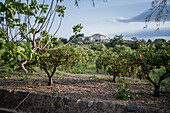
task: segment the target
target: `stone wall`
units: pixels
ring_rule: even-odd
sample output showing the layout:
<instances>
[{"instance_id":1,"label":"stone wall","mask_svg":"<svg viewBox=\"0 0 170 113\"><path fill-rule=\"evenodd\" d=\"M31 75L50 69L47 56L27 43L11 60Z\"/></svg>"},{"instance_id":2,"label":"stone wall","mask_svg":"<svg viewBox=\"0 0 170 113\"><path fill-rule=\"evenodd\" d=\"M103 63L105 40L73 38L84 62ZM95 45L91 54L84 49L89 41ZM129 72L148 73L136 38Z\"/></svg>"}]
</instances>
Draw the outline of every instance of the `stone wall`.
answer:
<instances>
[{"instance_id":1,"label":"stone wall","mask_svg":"<svg viewBox=\"0 0 170 113\"><path fill-rule=\"evenodd\" d=\"M93 101L83 101L79 99L78 100L73 98L64 97L48 95L44 94L40 94L25 92L18 91L0 90L0 107L2 108L6 108L13 109L29 94L28 98L21 104L17 110L26 111L24 112L41 113L170 113L170 110L159 109L151 107L146 106L130 105L122 105L114 103L97 102Z\"/></svg>"}]
</instances>

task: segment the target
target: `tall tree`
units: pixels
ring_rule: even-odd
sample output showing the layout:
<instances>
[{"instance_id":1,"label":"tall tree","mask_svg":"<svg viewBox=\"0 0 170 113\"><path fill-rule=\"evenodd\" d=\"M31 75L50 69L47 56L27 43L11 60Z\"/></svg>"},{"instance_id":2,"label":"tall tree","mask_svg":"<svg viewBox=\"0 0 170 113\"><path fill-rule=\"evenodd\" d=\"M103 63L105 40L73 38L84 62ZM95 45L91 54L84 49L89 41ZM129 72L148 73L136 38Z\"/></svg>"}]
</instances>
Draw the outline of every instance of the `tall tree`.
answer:
<instances>
[{"instance_id":1,"label":"tall tree","mask_svg":"<svg viewBox=\"0 0 170 113\"><path fill-rule=\"evenodd\" d=\"M4 49L0 51L0 57L3 55L4 60L12 65L13 65L19 62L21 66L25 73L28 73L28 71L25 67L26 63L33 62L30 60L36 59L34 58L38 59L38 55L40 55L39 51L46 51L55 50L65 46L69 44L75 37L66 44L62 45L58 47L54 48L53 44L51 40L56 39L55 35L56 35L61 25L63 17L64 17L64 12L66 8L65 6L61 5L62 0L51 0L49 4L46 4L44 0L40 3L39 3L35 0L28 0L24 2L20 0L16 1L12 0L5 0L5 2L0 2L0 21L1 19L0 28L0 33L4 35L3 32L5 32L6 37L5 39L1 37L0 36L1 40L5 40L6 44L4 44ZM74 32L76 36L77 34L82 28L81 24L73 27L73 32ZM57 16L58 16L58 25L52 34L51 29ZM49 31L50 33L52 35L49 35Z\"/></svg>"}]
</instances>

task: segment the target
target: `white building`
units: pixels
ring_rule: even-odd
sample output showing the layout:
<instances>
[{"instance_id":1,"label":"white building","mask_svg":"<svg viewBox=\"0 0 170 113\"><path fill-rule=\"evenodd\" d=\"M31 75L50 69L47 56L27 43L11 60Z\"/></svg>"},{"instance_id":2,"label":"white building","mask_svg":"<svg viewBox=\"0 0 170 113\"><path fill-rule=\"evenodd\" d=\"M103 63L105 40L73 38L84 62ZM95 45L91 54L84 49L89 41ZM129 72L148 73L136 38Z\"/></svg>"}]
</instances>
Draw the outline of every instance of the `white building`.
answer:
<instances>
[{"instance_id":1,"label":"white building","mask_svg":"<svg viewBox=\"0 0 170 113\"><path fill-rule=\"evenodd\" d=\"M107 42L108 42L108 40L105 35L99 34L100 33L96 34L98 33L94 34L90 37L90 42L100 41Z\"/></svg>"}]
</instances>

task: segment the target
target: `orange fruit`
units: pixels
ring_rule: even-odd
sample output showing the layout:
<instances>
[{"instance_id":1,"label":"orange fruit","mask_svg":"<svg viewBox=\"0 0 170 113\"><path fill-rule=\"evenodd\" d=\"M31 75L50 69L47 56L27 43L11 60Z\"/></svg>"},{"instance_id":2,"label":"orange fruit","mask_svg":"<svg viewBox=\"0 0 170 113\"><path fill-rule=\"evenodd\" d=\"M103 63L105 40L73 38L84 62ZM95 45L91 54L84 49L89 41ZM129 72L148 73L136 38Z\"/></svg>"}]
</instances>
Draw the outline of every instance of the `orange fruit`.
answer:
<instances>
[{"instance_id":1,"label":"orange fruit","mask_svg":"<svg viewBox=\"0 0 170 113\"><path fill-rule=\"evenodd\" d=\"M151 72L151 70L147 70L150 72Z\"/></svg>"},{"instance_id":2,"label":"orange fruit","mask_svg":"<svg viewBox=\"0 0 170 113\"><path fill-rule=\"evenodd\" d=\"M143 58L143 56L141 55L138 56L141 58Z\"/></svg>"},{"instance_id":3,"label":"orange fruit","mask_svg":"<svg viewBox=\"0 0 170 113\"><path fill-rule=\"evenodd\" d=\"M146 78L146 75L144 75L144 78Z\"/></svg>"},{"instance_id":4,"label":"orange fruit","mask_svg":"<svg viewBox=\"0 0 170 113\"><path fill-rule=\"evenodd\" d=\"M128 82L124 81L122 82L126 84Z\"/></svg>"},{"instance_id":5,"label":"orange fruit","mask_svg":"<svg viewBox=\"0 0 170 113\"><path fill-rule=\"evenodd\" d=\"M71 59L74 59L72 58L74 57L70 56Z\"/></svg>"}]
</instances>

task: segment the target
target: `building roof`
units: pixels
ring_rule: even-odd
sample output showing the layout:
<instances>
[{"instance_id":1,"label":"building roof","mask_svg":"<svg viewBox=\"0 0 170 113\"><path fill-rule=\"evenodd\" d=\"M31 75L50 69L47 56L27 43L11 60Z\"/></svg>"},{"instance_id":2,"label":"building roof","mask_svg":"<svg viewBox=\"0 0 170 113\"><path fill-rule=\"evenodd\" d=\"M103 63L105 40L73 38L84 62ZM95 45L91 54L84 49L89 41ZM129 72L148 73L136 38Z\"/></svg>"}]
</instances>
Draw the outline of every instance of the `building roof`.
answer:
<instances>
[{"instance_id":1,"label":"building roof","mask_svg":"<svg viewBox=\"0 0 170 113\"><path fill-rule=\"evenodd\" d=\"M105 36L105 37L107 36L97 33L94 34L90 36L92 36L96 35Z\"/></svg>"}]
</instances>

